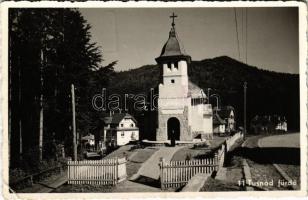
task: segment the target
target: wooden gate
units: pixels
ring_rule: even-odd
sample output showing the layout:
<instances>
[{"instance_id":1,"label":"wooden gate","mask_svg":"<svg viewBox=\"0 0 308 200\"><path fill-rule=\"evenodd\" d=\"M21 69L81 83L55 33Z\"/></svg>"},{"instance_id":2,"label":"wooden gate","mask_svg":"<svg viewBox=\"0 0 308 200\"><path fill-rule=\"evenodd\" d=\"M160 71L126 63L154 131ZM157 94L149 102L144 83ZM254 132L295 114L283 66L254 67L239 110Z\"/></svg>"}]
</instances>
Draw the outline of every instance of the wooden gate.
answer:
<instances>
[{"instance_id":1,"label":"wooden gate","mask_svg":"<svg viewBox=\"0 0 308 200\"><path fill-rule=\"evenodd\" d=\"M75 161L68 161L68 184L88 184L109 185L114 185L126 178L126 158L114 158L112 159L95 160Z\"/></svg>"}]
</instances>

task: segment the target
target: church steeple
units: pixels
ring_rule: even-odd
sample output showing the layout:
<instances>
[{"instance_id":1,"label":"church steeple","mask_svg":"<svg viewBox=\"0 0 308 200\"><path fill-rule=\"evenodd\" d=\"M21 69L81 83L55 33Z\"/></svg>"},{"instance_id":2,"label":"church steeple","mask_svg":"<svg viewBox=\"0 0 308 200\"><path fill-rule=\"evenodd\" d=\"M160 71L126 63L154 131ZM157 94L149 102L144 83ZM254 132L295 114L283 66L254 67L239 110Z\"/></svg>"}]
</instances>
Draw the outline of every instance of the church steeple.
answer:
<instances>
[{"instance_id":1,"label":"church steeple","mask_svg":"<svg viewBox=\"0 0 308 200\"><path fill-rule=\"evenodd\" d=\"M183 60L183 59L189 62L190 60L190 56L186 55L184 48L181 44L178 38L175 28L175 18L178 17L178 16L173 13L170 17L171 18L172 18L171 28L169 32L169 37L167 41L163 47L160 56L155 60L159 63L162 63L167 60Z\"/></svg>"}]
</instances>

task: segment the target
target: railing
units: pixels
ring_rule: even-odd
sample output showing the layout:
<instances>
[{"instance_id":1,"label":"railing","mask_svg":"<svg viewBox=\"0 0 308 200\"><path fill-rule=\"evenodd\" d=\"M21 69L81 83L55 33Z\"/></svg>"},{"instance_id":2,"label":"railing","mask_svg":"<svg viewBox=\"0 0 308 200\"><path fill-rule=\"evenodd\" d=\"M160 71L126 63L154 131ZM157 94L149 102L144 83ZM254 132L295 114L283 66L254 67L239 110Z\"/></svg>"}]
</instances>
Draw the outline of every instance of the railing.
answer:
<instances>
[{"instance_id":1,"label":"railing","mask_svg":"<svg viewBox=\"0 0 308 200\"><path fill-rule=\"evenodd\" d=\"M76 161L68 161L68 184L87 184L108 185L114 185L126 178L126 159L124 158L118 159L120 158L113 158L111 159L96 160Z\"/></svg>"},{"instance_id":2,"label":"railing","mask_svg":"<svg viewBox=\"0 0 308 200\"><path fill-rule=\"evenodd\" d=\"M44 175L55 172L57 173L61 173L65 170L66 166L67 165L60 165L62 166L58 166L47 169L34 174L28 175L17 180L9 183L11 188L16 189L21 189L28 186L32 186L34 183L39 182L42 178L43 180Z\"/></svg>"},{"instance_id":3,"label":"railing","mask_svg":"<svg viewBox=\"0 0 308 200\"><path fill-rule=\"evenodd\" d=\"M217 171L219 166L218 163L218 158L216 153L214 158L208 158L200 160L195 160L175 161L165 162L163 158L159 164L160 166L160 175L161 187L163 190L169 188L178 188L187 184L187 183L195 174L199 173L208 174L212 174L212 172Z\"/></svg>"},{"instance_id":4,"label":"railing","mask_svg":"<svg viewBox=\"0 0 308 200\"><path fill-rule=\"evenodd\" d=\"M229 151L231 147L235 144L236 141L243 138L243 136L242 132L238 132L236 133L232 136L227 139L226 142L227 149L225 150Z\"/></svg>"}]
</instances>

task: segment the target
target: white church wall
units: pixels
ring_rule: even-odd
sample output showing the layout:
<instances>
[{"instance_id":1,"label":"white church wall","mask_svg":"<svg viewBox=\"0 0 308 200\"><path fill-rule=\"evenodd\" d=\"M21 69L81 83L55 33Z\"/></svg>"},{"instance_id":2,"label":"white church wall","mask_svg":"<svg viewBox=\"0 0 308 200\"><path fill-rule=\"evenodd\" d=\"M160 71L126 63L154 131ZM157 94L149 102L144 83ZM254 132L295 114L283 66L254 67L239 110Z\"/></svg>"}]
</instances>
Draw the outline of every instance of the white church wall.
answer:
<instances>
[{"instance_id":1,"label":"white church wall","mask_svg":"<svg viewBox=\"0 0 308 200\"><path fill-rule=\"evenodd\" d=\"M190 117L191 128L193 132L202 132L206 134L211 134L213 133L213 129L212 114L211 116L212 110L210 104L198 104L200 105L191 106Z\"/></svg>"}]
</instances>

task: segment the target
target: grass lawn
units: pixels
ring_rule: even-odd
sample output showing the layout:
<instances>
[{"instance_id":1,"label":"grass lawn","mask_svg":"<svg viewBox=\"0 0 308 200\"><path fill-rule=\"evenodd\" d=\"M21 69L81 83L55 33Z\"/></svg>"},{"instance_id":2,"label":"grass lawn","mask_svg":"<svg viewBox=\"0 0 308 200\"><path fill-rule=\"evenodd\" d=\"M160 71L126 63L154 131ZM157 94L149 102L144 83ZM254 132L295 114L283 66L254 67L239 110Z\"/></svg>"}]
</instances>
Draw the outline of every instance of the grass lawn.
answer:
<instances>
[{"instance_id":1,"label":"grass lawn","mask_svg":"<svg viewBox=\"0 0 308 200\"><path fill-rule=\"evenodd\" d=\"M73 185L65 184L51 192L54 193L108 193L113 191L113 187L112 186L94 185L88 185L84 184L80 185Z\"/></svg>"},{"instance_id":2,"label":"grass lawn","mask_svg":"<svg viewBox=\"0 0 308 200\"><path fill-rule=\"evenodd\" d=\"M219 191L244 191L244 188L240 187L236 184L228 182L218 180L211 178L209 178L205 183L203 187L201 188L200 192Z\"/></svg>"},{"instance_id":3,"label":"grass lawn","mask_svg":"<svg viewBox=\"0 0 308 200\"><path fill-rule=\"evenodd\" d=\"M222 137L214 136L214 139L209 141L211 146L199 148L193 148L193 146L187 146L177 151L172 158L173 161L176 161L185 160L189 158L192 159L201 159L211 154L212 154L213 150L214 150L220 146L225 141L226 137Z\"/></svg>"},{"instance_id":4,"label":"grass lawn","mask_svg":"<svg viewBox=\"0 0 308 200\"><path fill-rule=\"evenodd\" d=\"M278 164L281 169L285 171L285 172L291 179L296 180L297 185L300 186L300 165L296 165L282 164Z\"/></svg>"},{"instance_id":5,"label":"grass lawn","mask_svg":"<svg viewBox=\"0 0 308 200\"><path fill-rule=\"evenodd\" d=\"M143 163L153 155L158 149L149 147L148 148L142 149L136 149L136 154L127 162L126 166L127 170L127 174L128 178L137 173L140 168L142 164Z\"/></svg>"}]
</instances>

